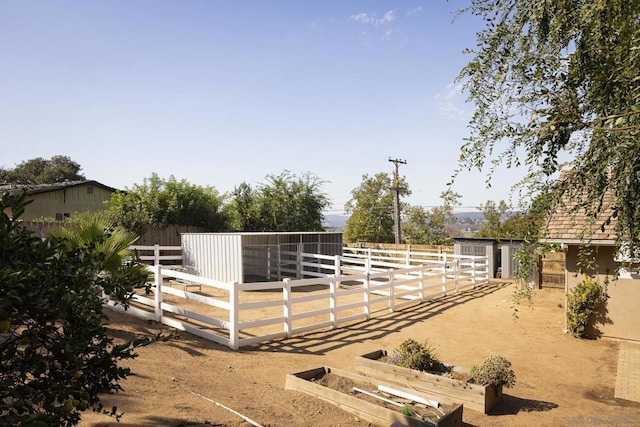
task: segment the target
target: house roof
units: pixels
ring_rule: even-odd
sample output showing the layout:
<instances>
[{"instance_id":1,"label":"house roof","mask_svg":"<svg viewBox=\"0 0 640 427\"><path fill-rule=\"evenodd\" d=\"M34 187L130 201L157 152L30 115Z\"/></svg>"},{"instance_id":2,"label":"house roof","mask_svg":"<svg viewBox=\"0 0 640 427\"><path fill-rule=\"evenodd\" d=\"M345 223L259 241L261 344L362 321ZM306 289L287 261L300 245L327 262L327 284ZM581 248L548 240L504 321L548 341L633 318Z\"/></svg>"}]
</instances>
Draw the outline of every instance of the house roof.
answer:
<instances>
[{"instance_id":1,"label":"house roof","mask_svg":"<svg viewBox=\"0 0 640 427\"><path fill-rule=\"evenodd\" d=\"M590 217L584 208L576 208L580 200L563 197L562 203L549 217L543 242L550 243L583 244L588 243L594 245L600 245L604 246L616 244L616 234L615 230L617 218L614 216L613 199L611 192L606 192L602 201L602 210L597 218ZM563 171L560 180L569 172Z\"/></svg>"},{"instance_id":2,"label":"house roof","mask_svg":"<svg viewBox=\"0 0 640 427\"><path fill-rule=\"evenodd\" d=\"M93 180L84 180L82 181L68 181L59 183L43 184L16 184L0 185L0 193L8 192L11 194L17 194L25 190L28 195L50 192L83 185L91 185L100 187L108 191L115 192L119 190L105 185Z\"/></svg>"}]
</instances>

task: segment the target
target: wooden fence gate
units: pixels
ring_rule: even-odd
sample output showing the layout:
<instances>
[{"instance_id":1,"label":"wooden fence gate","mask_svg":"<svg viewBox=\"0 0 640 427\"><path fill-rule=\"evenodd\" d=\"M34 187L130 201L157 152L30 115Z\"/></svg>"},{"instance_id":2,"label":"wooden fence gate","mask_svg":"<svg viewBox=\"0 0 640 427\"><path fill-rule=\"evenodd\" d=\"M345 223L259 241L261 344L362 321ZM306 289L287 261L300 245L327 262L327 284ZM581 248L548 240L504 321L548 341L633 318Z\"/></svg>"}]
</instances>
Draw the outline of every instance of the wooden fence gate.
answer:
<instances>
[{"instance_id":1,"label":"wooden fence gate","mask_svg":"<svg viewBox=\"0 0 640 427\"><path fill-rule=\"evenodd\" d=\"M540 288L552 288L565 289L565 265L566 261L564 252L550 252L541 256L540 281Z\"/></svg>"}]
</instances>

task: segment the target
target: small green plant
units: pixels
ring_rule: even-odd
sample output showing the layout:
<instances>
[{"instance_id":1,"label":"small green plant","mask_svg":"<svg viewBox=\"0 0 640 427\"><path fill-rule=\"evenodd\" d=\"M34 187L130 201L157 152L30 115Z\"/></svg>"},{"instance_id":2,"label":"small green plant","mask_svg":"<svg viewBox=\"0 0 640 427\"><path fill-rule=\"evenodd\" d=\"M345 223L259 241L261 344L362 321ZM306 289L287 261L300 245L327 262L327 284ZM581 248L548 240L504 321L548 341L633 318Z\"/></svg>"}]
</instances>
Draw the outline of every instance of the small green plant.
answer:
<instances>
[{"instance_id":1,"label":"small green plant","mask_svg":"<svg viewBox=\"0 0 640 427\"><path fill-rule=\"evenodd\" d=\"M584 280L574 287L567 296L567 329L573 335L583 339L586 335L586 329L592 316L605 301L608 297L606 290L606 286L601 284L598 280L585 276Z\"/></svg>"},{"instance_id":2,"label":"small green plant","mask_svg":"<svg viewBox=\"0 0 640 427\"><path fill-rule=\"evenodd\" d=\"M397 350L392 351L389 357L389 363L399 366L411 369L435 373L446 373L451 369L439 360L433 348L427 341L420 343L412 339L407 339L401 344Z\"/></svg>"},{"instance_id":3,"label":"small green plant","mask_svg":"<svg viewBox=\"0 0 640 427\"><path fill-rule=\"evenodd\" d=\"M400 411L403 415L408 416L412 416L415 414L415 410L409 405L405 404L400 409Z\"/></svg>"},{"instance_id":4,"label":"small green plant","mask_svg":"<svg viewBox=\"0 0 640 427\"><path fill-rule=\"evenodd\" d=\"M492 384L497 387L511 387L515 385L516 379L514 371L511 368L511 362L504 357L496 354L491 354L479 365L473 366L471 369L471 376L475 383L487 385Z\"/></svg>"}]
</instances>

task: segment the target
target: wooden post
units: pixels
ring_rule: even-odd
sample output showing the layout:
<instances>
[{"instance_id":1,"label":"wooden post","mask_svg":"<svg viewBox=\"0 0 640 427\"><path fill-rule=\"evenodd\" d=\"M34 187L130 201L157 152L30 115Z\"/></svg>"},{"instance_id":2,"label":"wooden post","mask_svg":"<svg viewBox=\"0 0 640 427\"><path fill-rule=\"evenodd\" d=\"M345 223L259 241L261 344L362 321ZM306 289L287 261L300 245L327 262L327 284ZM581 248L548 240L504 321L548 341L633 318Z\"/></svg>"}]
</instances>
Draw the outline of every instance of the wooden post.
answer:
<instances>
[{"instance_id":1,"label":"wooden post","mask_svg":"<svg viewBox=\"0 0 640 427\"><path fill-rule=\"evenodd\" d=\"M340 275L341 277L341 260L339 255L335 255L334 260L334 274L339 277Z\"/></svg>"},{"instance_id":2,"label":"wooden post","mask_svg":"<svg viewBox=\"0 0 640 427\"><path fill-rule=\"evenodd\" d=\"M161 264L155 264L153 268L154 270L154 281L155 289L154 302L155 306L154 307L155 319L158 323L162 321L162 312L163 314L162 306L162 302L163 298L162 293L162 284L163 278L161 272Z\"/></svg>"},{"instance_id":3,"label":"wooden post","mask_svg":"<svg viewBox=\"0 0 640 427\"><path fill-rule=\"evenodd\" d=\"M285 277L283 287L283 292L284 306L283 304L285 322L284 325L284 330L286 337L290 336L292 328L291 321L292 310L291 295L292 297L291 290L290 279Z\"/></svg>"},{"instance_id":4,"label":"wooden post","mask_svg":"<svg viewBox=\"0 0 640 427\"><path fill-rule=\"evenodd\" d=\"M411 264L411 260L410 249L407 248L406 250L405 259L405 264L408 266L412 265Z\"/></svg>"},{"instance_id":5,"label":"wooden post","mask_svg":"<svg viewBox=\"0 0 640 427\"><path fill-rule=\"evenodd\" d=\"M229 347L235 350L239 348L239 327L238 298L238 282L233 282L230 292L229 330Z\"/></svg>"},{"instance_id":6,"label":"wooden post","mask_svg":"<svg viewBox=\"0 0 640 427\"><path fill-rule=\"evenodd\" d=\"M441 279L442 285L442 292L444 297L447 293L447 253L443 254L443 260L442 275Z\"/></svg>"}]
</instances>

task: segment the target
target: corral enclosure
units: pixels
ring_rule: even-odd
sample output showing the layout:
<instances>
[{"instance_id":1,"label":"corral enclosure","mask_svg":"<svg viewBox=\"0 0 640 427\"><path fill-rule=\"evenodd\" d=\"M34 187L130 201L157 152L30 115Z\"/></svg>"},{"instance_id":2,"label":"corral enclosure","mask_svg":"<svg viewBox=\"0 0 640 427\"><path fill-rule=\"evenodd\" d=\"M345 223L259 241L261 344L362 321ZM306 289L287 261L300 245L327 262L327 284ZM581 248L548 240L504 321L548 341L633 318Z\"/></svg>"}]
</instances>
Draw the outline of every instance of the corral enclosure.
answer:
<instances>
[{"instance_id":1,"label":"corral enclosure","mask_svg":"<svg viewBox=\"0 0 640 427\"><path fill-rule=\"evenodd\" d=\"M311 253L330 256L342 255L342 233L320 232L289 232L263 233L182 233L182 250L183 264L187 265L201 277L226 282L243 283L268 280L281 280L285 278L300 278L300 253Z\"/></svg>"},{"instance_id":2,"label":"corral enclosure","mask_svg":"<svg viewBox=\"0 0 640 427\"><path fill-rule=\"evenodd\" d=\"M131 314L160 322L236 349L241 347L326 328L336 328L342 324L367 320L381 312L394 311L454 292L488 283L487 257L462 256L413 252L349 248L341 255L325 255L309 253L296 253L299 263L291 270L299 274L298 278L245 283L220 281L194 274L182 265L173 264L183 256L168 253L181 251L181 247L155 247L132 247L138 251L153 251L153 255L140 254L140 260L154 262L148 268L153 274L153 284L150 295L140 292L135 296L127 311ZM161 265L166 261L172 265Z\"/></svg>"}]
</instances>

